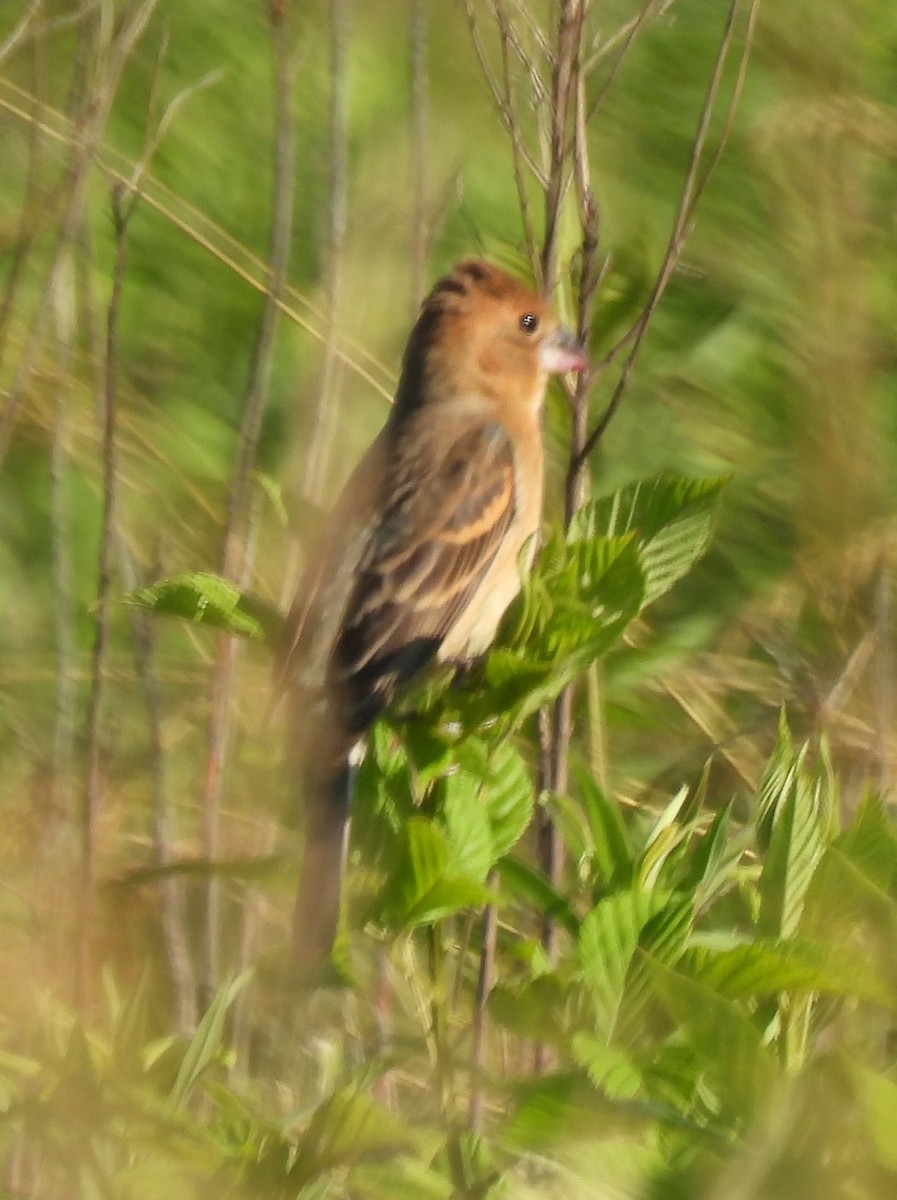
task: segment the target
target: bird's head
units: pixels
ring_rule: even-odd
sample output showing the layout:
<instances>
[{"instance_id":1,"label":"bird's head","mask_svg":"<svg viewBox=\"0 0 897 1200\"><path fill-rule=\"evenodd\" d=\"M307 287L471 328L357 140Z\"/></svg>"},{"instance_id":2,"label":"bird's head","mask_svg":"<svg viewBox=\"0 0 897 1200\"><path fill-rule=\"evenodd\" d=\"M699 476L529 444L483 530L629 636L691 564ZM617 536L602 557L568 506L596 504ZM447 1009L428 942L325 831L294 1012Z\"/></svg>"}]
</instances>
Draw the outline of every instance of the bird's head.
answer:
<instances>
[{"instance_id":1,"label":"bird's head","mask_svg":"<svg viewBox=\"0 0 897 1200\"><path fill-rule=\"evenodd\" d=\"M583 346L558 322L545 300L507 273L484 260L470 259L460 262L436 284L424 302L406 352L399 400L409 401L418 393L449 398L459 393L506 391L542 398L548 374L583 370L588 364Z\"/></svg>"}]
</instances>

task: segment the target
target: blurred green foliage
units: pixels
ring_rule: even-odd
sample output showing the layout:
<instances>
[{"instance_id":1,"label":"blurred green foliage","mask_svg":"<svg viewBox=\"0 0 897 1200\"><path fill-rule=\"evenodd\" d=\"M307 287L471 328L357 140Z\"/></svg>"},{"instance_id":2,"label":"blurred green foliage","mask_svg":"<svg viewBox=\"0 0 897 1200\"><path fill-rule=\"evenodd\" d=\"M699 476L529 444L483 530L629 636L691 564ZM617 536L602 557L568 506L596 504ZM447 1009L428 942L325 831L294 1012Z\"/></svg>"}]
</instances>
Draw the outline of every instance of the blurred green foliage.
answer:
<instances>
[{"instance_id":1,"label":"blurred green foliage","mask_svg":"<svg viewBox=\"0 0 897 1200\"><path fill-rule=\"evenodd\" d=\"M537 573L488 662L459 690L437 679L415 696L416 719L381 722L359 780L347 922L330 989L300 995L285 954L295 857L276 714L266 723L271 659L261 637L238 655L216 857L204 855L210 697L221 628L259 632L285 604L319 514L382 422L416 300L410 0L350 4L346 34L347 218L336 325L344 350L334 386L324 384L332 162L330 4L158 3L114 85L81 206L74 205L78 102L100 95L114 40L134 5L50 1L0 5L0 422L16 407L0 469L1 959L0 1158L10 1196L644 1197L653 1200L881 1200L894 1194L897 836L890 805L894 774L895 201L897 10L889 0L765 3L733 128L619 411L591 461L595 495L566 540L557 530L570 415L560 390L549 397L549 532ZM726 12L712 0L656 2L605 92L612 59L597 59L589 134L606 269L590 349L597 362L636 319L660 266ZM426 8L426 280L466 252L484 252L526 273L510 150L458 3ZM248 599L216 578L269 254L274 116L272 13L283 12L295 58L296 198L285 315L279 325L257 461L255 543ZM110 191L117 174L128 177L173 102L129 228L120 322L114 595L143 601L111 608L93 912L80 904L86 737L102 498L100 427L114 244ZM537 794L533 709L585 669L569 794ZM470 908L497 901L497 956L479 1060L472 1064L481 940ZM545 811L562 831L569 867L559 888L533 868L532 814ZM324 497L307 495L308 455L322 394L336 407ZM596 52L641 9L629 0L608 0L589 15ZM220 956L213 979L204 976L204 899L210 878L219 889ZM554 38L556 4L504 5ZM571 312L575 230L565 230L560 312ZM558 961L547 958L539 934L549 915L561 929ZM593 392L596 420L610 396L611 372ZM56 252L69 210L73 236Z\"/></svg>"}]
</instances>

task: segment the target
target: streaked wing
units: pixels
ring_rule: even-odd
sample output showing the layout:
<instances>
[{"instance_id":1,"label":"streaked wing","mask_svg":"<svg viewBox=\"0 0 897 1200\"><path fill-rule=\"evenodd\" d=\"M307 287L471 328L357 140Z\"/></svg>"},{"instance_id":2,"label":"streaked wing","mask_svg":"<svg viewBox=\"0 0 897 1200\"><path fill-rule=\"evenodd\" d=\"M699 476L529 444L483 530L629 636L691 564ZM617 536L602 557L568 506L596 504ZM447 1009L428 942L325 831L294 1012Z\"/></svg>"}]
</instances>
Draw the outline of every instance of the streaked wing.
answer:
<instances>
[{"instance_id":1,"label":"streaked wing","mask_svg":"<svg viewBox=\"0 0 897 1200\"><path fill-rule=\"evenodd\" d=\"M370 542L348 602L331 663L331 685L346 706L350 728L362 730L390 700L395 689L429 661L470 600L492 562L513 519L515 505L513 448L505 430L495 423L475 427L458 437L435 462L414 458L400 466L393 481L392 500Z\"/></svg>"},{"instance_id":2,"label":"streaked wing","mask_svg":"<svg viewBox=\"0 0 897 1200\"><path fill-rule=\"evenodd\" d=\"M327 519L304 571L297 595L287 619L275 669L275 691L282 694L289 686L300 684L314 691L323 688L327 657L336 635L346 597L355 579L358 563L373 532L386 465L386 440L382 434L370 447L351 475L335 507Z\"/></svg>"}]
</instances>

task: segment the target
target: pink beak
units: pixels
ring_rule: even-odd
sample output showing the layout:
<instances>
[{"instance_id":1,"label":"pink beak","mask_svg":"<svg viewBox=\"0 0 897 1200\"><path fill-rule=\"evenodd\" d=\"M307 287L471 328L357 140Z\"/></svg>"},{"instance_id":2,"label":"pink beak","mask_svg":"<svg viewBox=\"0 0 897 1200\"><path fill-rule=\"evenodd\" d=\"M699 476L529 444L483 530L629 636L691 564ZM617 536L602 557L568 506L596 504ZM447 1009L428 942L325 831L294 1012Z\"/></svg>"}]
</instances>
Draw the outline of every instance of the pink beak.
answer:
<instances>
[{"instance_id":1,"label":"pink beak","mask_svg":"<svg viewBox=\"0 0 897 1200\"><path fill-rule=\"evenodd\" d=\"M540 363L544 370L550 373L564 373L570 371L582 371L589 367L585 349L579 340L566 329L560 327L545 339L539 349Z\"/></svg>"}]
</instances>

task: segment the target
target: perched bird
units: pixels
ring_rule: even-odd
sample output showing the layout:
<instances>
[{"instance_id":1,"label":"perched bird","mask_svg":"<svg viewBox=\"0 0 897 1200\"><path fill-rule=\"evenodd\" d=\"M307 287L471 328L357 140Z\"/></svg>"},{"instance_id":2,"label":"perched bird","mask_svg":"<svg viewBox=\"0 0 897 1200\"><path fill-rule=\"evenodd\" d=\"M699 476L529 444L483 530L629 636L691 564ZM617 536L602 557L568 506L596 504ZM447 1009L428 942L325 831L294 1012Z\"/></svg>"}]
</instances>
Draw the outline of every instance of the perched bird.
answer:
<instances>
[{"instance_id":1,"label":"perched bird","mask_svg":"<svg viewBox=\"0 0 897 1200\"><path fill-rule=\"evenodd\" d=\"M347 841L353 764L368 728L402 686L433 660L464 662L486 651L503 613L520 588L520 555L532 560L541 512L543 485L541 414L549 373L585 369L584 348L558 323L543 299L485 260L466 260L437 283L424 302L406 348L395 401L386 424L354 472L327 523L319 548L308 564L288 621L279 667L280 683L291 699L290 735L304 792L305 843L295 915L295 951L301 969L311 970L327 959L335 937Z\"/></svg>"}]
</instances>

